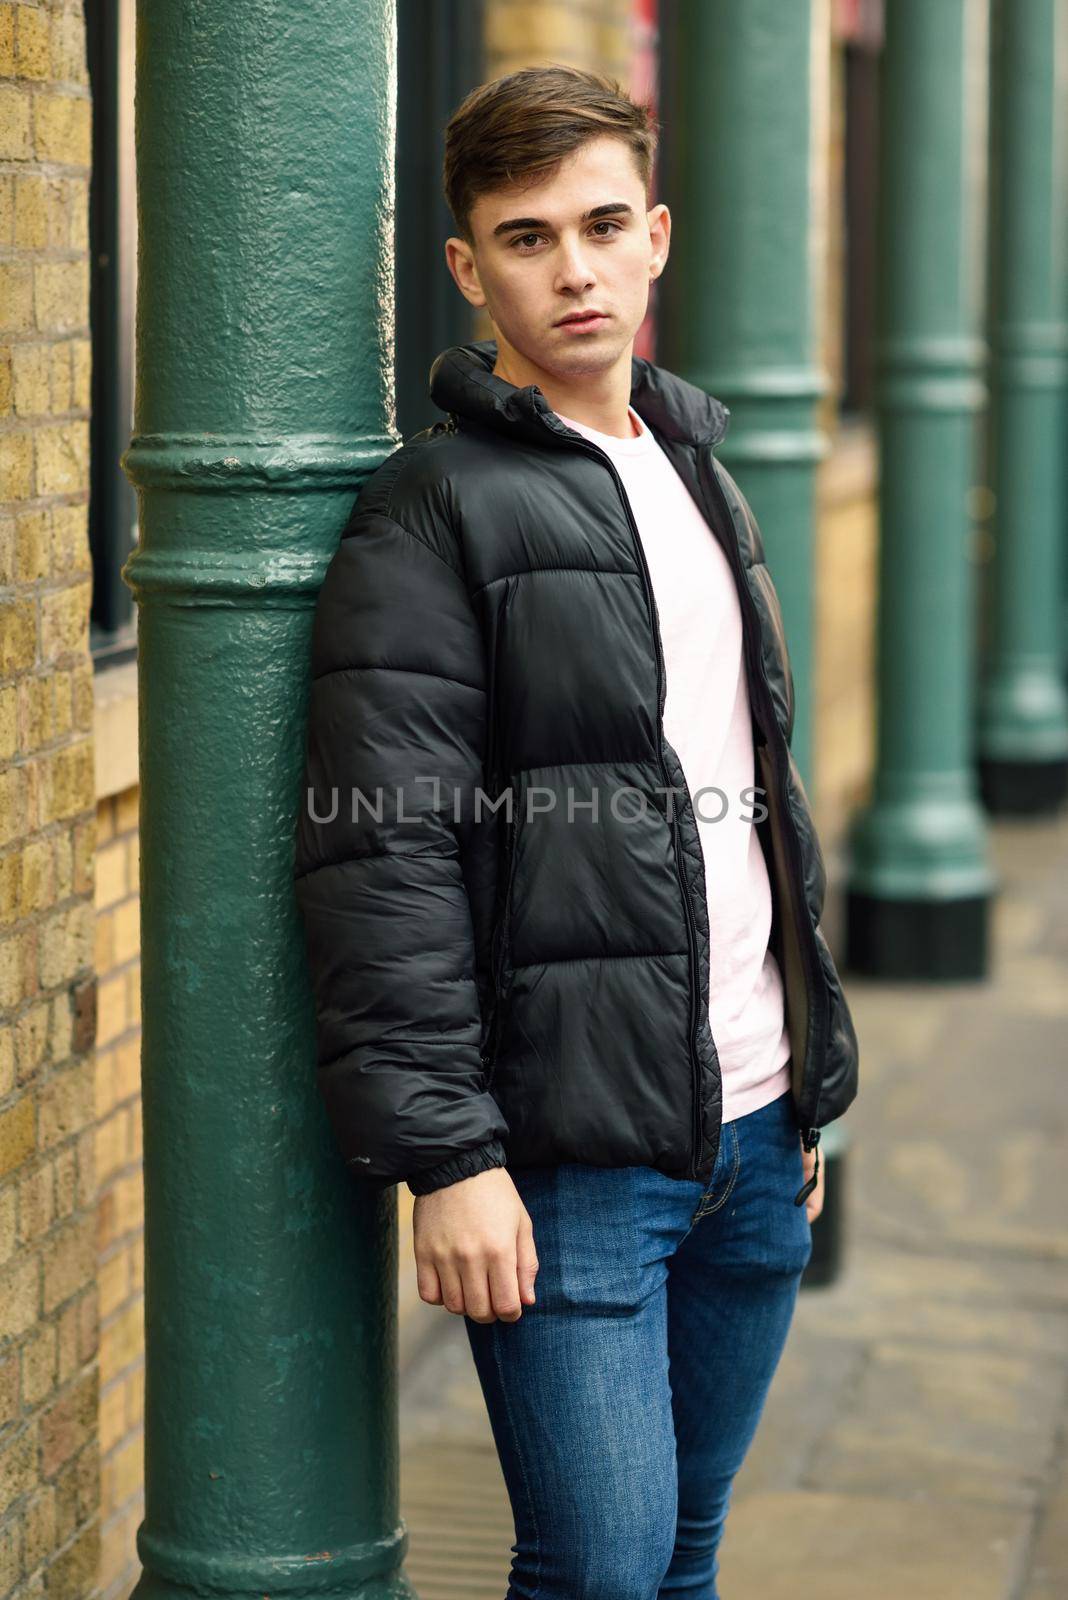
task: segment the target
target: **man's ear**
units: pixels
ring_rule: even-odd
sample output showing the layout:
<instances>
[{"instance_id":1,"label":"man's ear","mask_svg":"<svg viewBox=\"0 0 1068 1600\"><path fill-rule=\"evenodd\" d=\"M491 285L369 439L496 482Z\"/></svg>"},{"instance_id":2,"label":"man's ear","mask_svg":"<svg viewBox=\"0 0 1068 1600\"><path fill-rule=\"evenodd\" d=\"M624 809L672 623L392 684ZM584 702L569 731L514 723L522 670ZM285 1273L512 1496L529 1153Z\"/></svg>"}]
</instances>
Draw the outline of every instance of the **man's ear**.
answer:
<instances>
[{"instance_id":1,"label":"man's ear","mask_svg":"<svg viewBox=\"0 0 1068 1600\"><path fill-rule=\"evenodd\" d=\"M472 247L459 236L450 236L445 242L445 253L447 266L461 292L473 307L482 309L486 304L486 298L479 281L477 265Z\"/></svg>"}]
</instances>

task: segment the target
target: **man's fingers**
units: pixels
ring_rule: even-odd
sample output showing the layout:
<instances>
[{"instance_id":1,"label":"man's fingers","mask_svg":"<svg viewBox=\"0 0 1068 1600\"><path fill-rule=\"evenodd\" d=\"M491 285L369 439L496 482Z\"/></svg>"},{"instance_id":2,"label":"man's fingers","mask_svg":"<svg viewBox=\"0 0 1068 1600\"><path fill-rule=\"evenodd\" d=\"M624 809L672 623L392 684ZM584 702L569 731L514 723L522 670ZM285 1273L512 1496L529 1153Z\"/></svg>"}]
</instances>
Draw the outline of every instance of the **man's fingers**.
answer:
<instances>
[{"instance_id":1,"label":"man's fingers","mask_svg":"<svg viewBox=\"0 0 1068 1600\"><path fill-rule=\"evenodd\" d=\"M428 1304L439 1305L443 1303L442 1288L438 1272L431 1262L417 1258L417 1287L420 1298Z\"/></svg>"},{"instance_id":2,"label":"man's fingers","mask_svg":"<svg viewBox=\"0 0 1068 1600\"><path fill-rule=\"evenodd\" d=\"M525 1211L517 1235L517 1274L520 1294L523 1304L535 1304L534 1283L539 1264L536 1253L531 1219Z\"/></svg>"},{"instance_id":3,"label":"man's fingers","mask_svg":"<svg viewBox=\"0 0 1068 1600\"><path fill-rule=\"evenodd\" d=\"M514 1247L509 1251L491 1259L489 1266L489 1283L493 1313L501 1320L511 1322L518 1320L522 1310L517 1264L516 1251Z\"/></svg>"}]
</instances>

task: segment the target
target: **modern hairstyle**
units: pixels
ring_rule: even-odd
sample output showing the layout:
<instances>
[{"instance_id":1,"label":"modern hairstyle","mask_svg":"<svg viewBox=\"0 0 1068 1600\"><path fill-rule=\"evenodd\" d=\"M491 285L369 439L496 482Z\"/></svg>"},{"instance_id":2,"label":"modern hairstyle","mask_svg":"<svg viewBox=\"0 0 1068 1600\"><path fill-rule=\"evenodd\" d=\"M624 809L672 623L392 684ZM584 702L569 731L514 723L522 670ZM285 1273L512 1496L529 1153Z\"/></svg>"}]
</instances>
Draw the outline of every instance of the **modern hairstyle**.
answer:
<instances>
[{"instance_id":1,"label":"modern hairstyle","mask_svg":"<svg viewBox=\"0 0 1068 1600\"><path fill-rule=\"evenodd\" d=\"M469 215L478 196L528 177L533 181L550 176L560 162L591 138L609 133L622 139L632 151L639 175L648 194L659 127L650 107L633 101L614 78L564 64L525 67L475 88L458 106L446 125L443 182L444 193L460 236L473 246Z\"/></svg>"}]
</instances>

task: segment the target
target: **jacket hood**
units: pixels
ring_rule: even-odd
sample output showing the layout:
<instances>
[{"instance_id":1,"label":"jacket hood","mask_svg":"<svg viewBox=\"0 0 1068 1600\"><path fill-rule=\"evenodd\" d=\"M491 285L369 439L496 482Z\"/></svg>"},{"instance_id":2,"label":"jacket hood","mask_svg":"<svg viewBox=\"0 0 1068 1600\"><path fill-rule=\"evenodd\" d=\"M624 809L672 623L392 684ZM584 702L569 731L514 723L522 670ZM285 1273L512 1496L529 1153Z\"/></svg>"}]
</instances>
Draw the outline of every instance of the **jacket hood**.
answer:
<instances>
[{"instance_id":1,"label":"jacket hood","mask_svg":"<svg viewBox=\"0 0 1068 1600\"><path fill-rule=\"evenodd\" d=\"M430 367L429 396L438 408L500 431L543 444L547 442L546 427L562 435L574 432L561 423L537 384L518 387L493 374L498 341L490 339L455 345L441 352ZM660 434L690 444L715 444L726 434L730 414L725 405L695 385L641 357L633 356L630 402L642 420Z\"/></svg>"}]
</instances>

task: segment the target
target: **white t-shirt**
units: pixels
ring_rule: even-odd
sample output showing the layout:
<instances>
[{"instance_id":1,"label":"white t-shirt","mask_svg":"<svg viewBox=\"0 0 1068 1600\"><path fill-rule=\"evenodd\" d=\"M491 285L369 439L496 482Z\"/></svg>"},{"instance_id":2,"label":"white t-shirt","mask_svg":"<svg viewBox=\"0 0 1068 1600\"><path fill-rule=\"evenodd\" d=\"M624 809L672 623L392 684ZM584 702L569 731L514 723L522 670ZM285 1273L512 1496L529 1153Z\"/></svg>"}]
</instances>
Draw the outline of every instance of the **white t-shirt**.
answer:
<instances>
[{"instance_id":1,"label":"white t-shirt","mask_svg":"<svg viewBox=\"0 0 1068 1600\"><path fill-rule=\"evenodd\" d=\"M764 853L752 818L764 795L744 795L756 782L740 603L728 559L682 479L632 406L628 408L637 435L618 439L561 414L561 420L607 452L623 482L642 541L660 621L666 676L664 723L666 737L679 756L694 806L704 858L710 932L710 1024L721 1064L724 1123L758 1109L790 1088L790 1039L786 1030L782 976L769 944L773 900Z\"/></svg>"}]
</instances>

